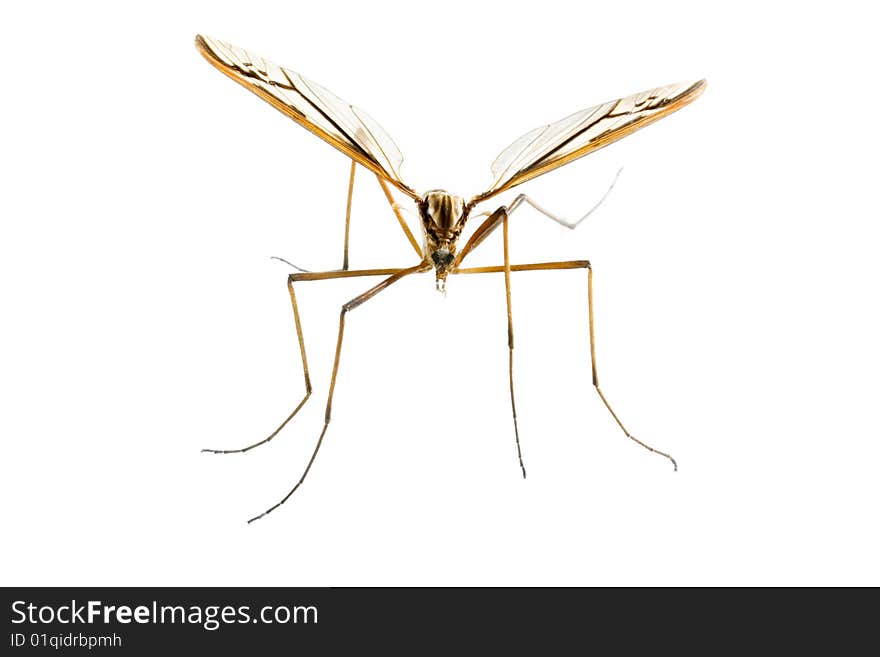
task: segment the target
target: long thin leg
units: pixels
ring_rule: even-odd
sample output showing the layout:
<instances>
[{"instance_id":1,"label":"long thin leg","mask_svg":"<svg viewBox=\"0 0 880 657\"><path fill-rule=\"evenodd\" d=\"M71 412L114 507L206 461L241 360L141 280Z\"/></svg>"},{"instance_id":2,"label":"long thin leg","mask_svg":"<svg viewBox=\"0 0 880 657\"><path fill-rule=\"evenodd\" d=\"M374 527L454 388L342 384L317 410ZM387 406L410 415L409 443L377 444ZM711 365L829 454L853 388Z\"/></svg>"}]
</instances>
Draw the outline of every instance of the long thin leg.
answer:
<instances>
[{"instance_id":1,"label":"long thin leg","mask_svg":"<svg viewBox=\"0 0 880 657\"><path fill-rule=\"evenodd\" d=\"M340 314L337 344L325 412L325 421L314 450L310 459L300 478L290 491L277 503L259 515L248 520L248 524L259 519L270 513L285 503L304 481L315 459L320 448L331 419L331 408L339 366L346 314L364 303L380 292L407 275L428 270L430 265L423 262L415 266L397 271L390 276L360 295L354 298L342 306Z\"/></svg>"},{"instance_id":2,"label":"long thin leg","mask_svg":"<svg viewBox=\"0 0 880 657\"><path fill-rule=\"evenodd\" d=\"M595 353L594 324L592 280L593 270L588 265L588 297L589 319L590 347L591 356L592 378L593 384L599 396L619 426L626 436L649 451L665 457L671 461L676 472L677 470L677 464L674 458L668 454L652 447L633 436L625 427L607 400L599 385L597 371Z\"/></svg>"},{"instance_id":3,"label":"long thin leg","mask_svg":"<svg viewBox=\"0 0 880 657\"><path fill-rule=\"evenodd\" d=\"M509 383L511 406L519 462L524 480L526 476L526 471L523 463L516 410L513 375L513 359L514 339L511 296L509 247L508 234L508 213L502 209L504 269L504 274L507 314L509 358Z\"/></svg>"},{"instance_id":4,"label":"long thin leg","mask_svg":"<svg viewBox=\"0 0 880 657\"><path fill-rule=\"evenodd\" d=\"M345 225L344 236L344 250L342 270L347 271L349 267L349 256L350 224L352 208L353 192L357 162L353 159L351 163L347 195ZM423 253L416 240L405 221L387 185L383 179L377 175L377 179L393 211L398 222L419 258L423 258ZM300 268L292 265L298 269Z\"/></svg>"},{"instance_id":5,"label":"long thin leg","mask_svg":"<svg viewBox=\"0 0 880 657\"><path fill-rule=\"evenodd\" d=\"M242 448L225 450L213 449L203 449L202 452L219 454L242 453L269 442L287 425L305 404L312 392L301 322L294 290L293 283L299 281L310 281L340 278L386 275L392 275L406 270L399 268L393 269L379 269L344 271L316 272L305 272L288 275L288 289L292 305L298 341L303 367L305 394L301 401L280 425L266 438Z\"/></svg>"},{"instance_id":6,"label":"long thin leg","mask_svg":"<svg viewBox=\"0 0 880 657\"><path fill-rule=\"evenodd\" d=\"M504 206L492 213L478 226L455 258L451 267L453 271L457 269L459 265L470 252L481 244L501 223L503 217L509 217L510 214Z\"/></svg>"},{"instance_id":7,"label":"long thin leg","mask_svg":"<svg viewBox=\"0 0 880 657\"><path fill-rule=\"evenodd\" d=\"M594 211L598 209L612 191L622 170L621 167L617 172L610 186L596 204L581 217L575 221L571 221L558 216L545 209L539 205L532 199L525 194L521 194L517 196L508 208L508 213L511 213L524 202L528 203L536 210L556 222L570 229L574 229L582 222L588 218Z\"/></svg>"},{"instance_id":8,"label":"long thin leg","mask_svg":"<svg viewBox=\"0 0 880 657\"><path fill-rule=\"evenodd\" d=\"M627 437L647 450L669 459L677 471L677 463L671 455L654 448L633 436L625 427L607 400L599 385L596 364L593 310L592 301L593 297L592 288L592 268L589 261L566 261L560 262L511 265L507 262L502 266L493 266L456 269L453 273L460 274L504 273L507 279L511 271L561 270L583 268L587 269L588 277L588 295L589 329L592 382L600 398L618 425ZM502 222L506 225L506 219Z\"/></svg>"},{"instance_id":9,"label":"long thin leg","mask_svg":"<svg viewBox=\"0 0 880 657\"><path fill-rule=\"evenodd\" d=\"M387 184L382 177L376 175L378 181L397 219L409 242L417 254L420 258L425 257L417 241L405 221L401 213Z\"/></svg>"},{"instance_id":10,"label":"long thin leg","mask_svg":"<svg viewBox=\"0 0 880 657\"><path fill-rule=\"evenodd\" d=\"M349 243L350 225L353 191L356 168L356 161L352 160L351 164L347 197L345 225L344 238L344 252L342 270L348 270L349 264Z\"/></svg>"},{"instance_id":11,"label":"long thin leg","mask_svg":"<svg viewBox=\"0 0 880 657\"><path fill-rule=\"evenodd\" d=\"M453 273L470 273L463 270L456 269L459 262L471 251L486 239L499 225L503 226L503 233L505 288L508 325L509 367L509 382L511 405L517 450L517 454L523 477L527 478L522 457L521 445L518 431L513 376L513 359L514 337L512 315L511 288L510 284L509 233L508 223L509 215L508 209L502 206L488 217L475 231L453 262Z\"/></svg>"},{"instance_id":12,"label":"long thin leg","mask_svg":"<svg viewBox=\"0 0 880 657\"><path fill-rule=\"evenodd\" d=\"M484 241L502 223L502 215L504 211L509 218L523 203L527 203L547 217L568 228L573 229L592 214L604 201L612 190L622 169L620 169L606 192L600 199L584 216L573 222L561 218L544 209L529 197L524 194L519 194L507 208L503 206L491 214L484 212L473 216L488 215L487 219L480 224L459 252L452 264L453 269L457 268L467 255Z\"/></svg>"}]
</instances>

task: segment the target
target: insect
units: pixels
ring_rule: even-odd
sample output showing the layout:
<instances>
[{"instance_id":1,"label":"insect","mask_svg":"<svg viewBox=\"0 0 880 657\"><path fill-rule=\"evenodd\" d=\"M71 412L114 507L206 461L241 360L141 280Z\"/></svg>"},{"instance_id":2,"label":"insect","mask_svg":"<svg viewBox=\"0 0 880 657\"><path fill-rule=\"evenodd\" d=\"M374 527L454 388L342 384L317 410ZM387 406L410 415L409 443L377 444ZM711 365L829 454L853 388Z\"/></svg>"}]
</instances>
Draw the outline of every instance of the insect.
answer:
<instances>
[{"instance_id":1,"label":"insect","mask_svg":"<svg viewBox=\"0 0 880 657\"><path fill-rule=\"evenodd\" d=\"M346 215L343 264L340 270L317 272L299 271L288 276L288 286L304 373L305 395L287 418L265 439L239 449L202 451L221 454L242 453L271 441L296 415L313 394L294 283L352 277L385 277L378 283L341 306L336 347L325 412L324 423L313 452L299 480L280 501L247 522L252 522L281 507L302 484L315 460L329 425L347 314L406 276L434 271L437 288L443 292L449 275L501 273L504 277L507 314L509 390L515 441L522 476L526 477L517 422L513 370L514 337L511 298L511 272L584 269L587 274L590 348L592 383L598 395L625 435L640 446L669 460L677 471L677 464L671 456L634 437L624 426L599 386L595 354L592 273L590 262L585 260L516 264L509 262L508 227L510 216L524 203L570 229L585 219L598 205L574 223L550 213L526 195L520 193L509 206L476 213L475 208L499 194L605 146L689 104L705 90L706 80L668 85L591 107L525 134L503 150L490 167L495 180L486 191L468 200L438 188L419 194L401 179L399 170L403 157L387 133L367 114L292 70L283 68L255 54L221 41L200 35L194 40L199 51L213 66L346 155L351 161ZM419 261L415 265L402 268L351 270L348 266L348 242L352 192L357 164L374 173ZM503 265L462 268L465 258L500 226L503 240ZM404 219L388 185L413 199L421 221L422 242L417 241ZM469 218L484 217L462 246L458 245Z\"/></svg>"}]
</instances>

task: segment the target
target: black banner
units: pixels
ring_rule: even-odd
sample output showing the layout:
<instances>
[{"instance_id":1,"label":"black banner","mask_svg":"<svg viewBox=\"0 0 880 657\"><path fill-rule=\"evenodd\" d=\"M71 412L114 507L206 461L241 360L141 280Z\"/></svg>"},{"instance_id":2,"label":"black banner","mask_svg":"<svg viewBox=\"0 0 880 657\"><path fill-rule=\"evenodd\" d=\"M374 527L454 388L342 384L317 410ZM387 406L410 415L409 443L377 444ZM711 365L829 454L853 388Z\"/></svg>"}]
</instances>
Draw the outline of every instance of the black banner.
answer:
<instances>
[{"instance_id":1,"label":"black banner","mask_svg":"<svg viewBox=\"0 0 880 657\"><path fill-rule=\"evenodd\" d=\"M856 605L853 592L836 590L499 589L137 588L3 588L5 629L3 654L18 655L55 653L151 654L217 650L245 654L268 649L324 654L338 650L389 650L405 654L443 651L456 653L510 646L544 655L614 646L617 652L641 648L666 649L691 644L713 654L722 646L764 651L774 647L787 650L806 639L814 649L826 638L837 653L846 645L858 646L858 638L873 626L877 604Z\"/></svg>"}]
</instances>

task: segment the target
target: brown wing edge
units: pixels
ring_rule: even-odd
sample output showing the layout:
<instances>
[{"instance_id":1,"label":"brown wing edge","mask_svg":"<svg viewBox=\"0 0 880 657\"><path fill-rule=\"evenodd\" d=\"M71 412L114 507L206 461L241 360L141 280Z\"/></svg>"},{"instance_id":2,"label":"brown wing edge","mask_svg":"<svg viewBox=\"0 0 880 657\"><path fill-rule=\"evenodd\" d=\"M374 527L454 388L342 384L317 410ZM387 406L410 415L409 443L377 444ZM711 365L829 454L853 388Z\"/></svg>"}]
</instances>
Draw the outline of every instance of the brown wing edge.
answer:
<instances>
[{"instance_id":1,"label":"brown wing edge","mask_svg":"<svg viewBox=\"0 0 880 657\"><path fill-rule=\"evenodd\" d=\"M559 159L531 169L524 169L515 174L500 188L488 191L473 197L467 204L471 207L496 195L604 147L672 113L696 100L703 92L707 85L707 79L701 79L692 85L667 105L651 115L642 117L617 130L611 131L581 148Z\"/></svg>"},{"instance_id":2,"label":"brown wing edge","mask_svg":"<svg viewBox=\"0 0 880 657\"><path fill-rule=\"evenodd\" d=\"M354 148L322 130L304 117L294 109L258 87L251 85L223 62L217 58L200 33L195 38L195 46L207 61L222 73L261 98L305 128L349 157L396 187L407 195L416 200L421 199L417 192L400 181L393 178L381 167Z\"/></svg>"}]
</instances>

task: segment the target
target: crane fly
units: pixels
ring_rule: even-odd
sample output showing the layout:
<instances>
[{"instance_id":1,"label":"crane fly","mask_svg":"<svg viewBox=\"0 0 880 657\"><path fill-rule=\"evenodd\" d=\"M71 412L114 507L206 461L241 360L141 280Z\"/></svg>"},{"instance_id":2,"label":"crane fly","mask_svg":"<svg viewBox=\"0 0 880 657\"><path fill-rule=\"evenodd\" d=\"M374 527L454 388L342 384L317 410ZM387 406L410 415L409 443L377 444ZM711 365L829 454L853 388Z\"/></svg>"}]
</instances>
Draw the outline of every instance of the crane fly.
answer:
<instances>
[{"instance_id":1,"label":"crane fly","mask_svg":"<svg viewBox=\"0 0 880 657\"><path fill-rule=\"evenodd\" d=\"M511 300L511 272L586 269L592 386L626 437L677 466L674 458L638 439L627 430L599 386L595 354L592 267L588 260L511 264L509 257L509 217L524 204L571 229L586 218L598 204L577 221L570 222L549 212L526 195L520 194L509 205L475 214L475 208L499 194L605 146L689 104L705 90L706 80L663 86L585 109L524 134L501 152L491 166L494 181L486 191L467 200L444 190L434 189L420 194L402 180L399 170L403 157L391 138L369 115L294 71L279 66L258 55L219 40L199 35L195 41L197 49L213 66L346 155L351 161L346 212L343 264L340 270L313 272L301 270L288 276L288 287L303 368L305 395L287 418L266 439L238 449L202 451L221 454L242 453L271 441L297 414L313 393L294 285L299 282L359 277L384 277L379 283L342 305L323 426L311 457L298 481L280 501L247 522L252 522L281 507L302 484L313 465L329 425L347 314L406 276L434 271L437 289L444 291L448 275L501 273L504 277L507 317L509 390L516 450L522 475L526 477L517 422L513 373L514 336ZM348 267L348 240L353 188L357 164L374 173L403 232L417 254L418 263L409 267L355 270ZM462 267L465 258L500 226L503 234L503 265ZM411 198L421 219L422 241L418 242L401 214L401 206L395 202L391 187ZM459 241L470 217L486 216L460 248Z\"/></svg>"}]
</instances>

